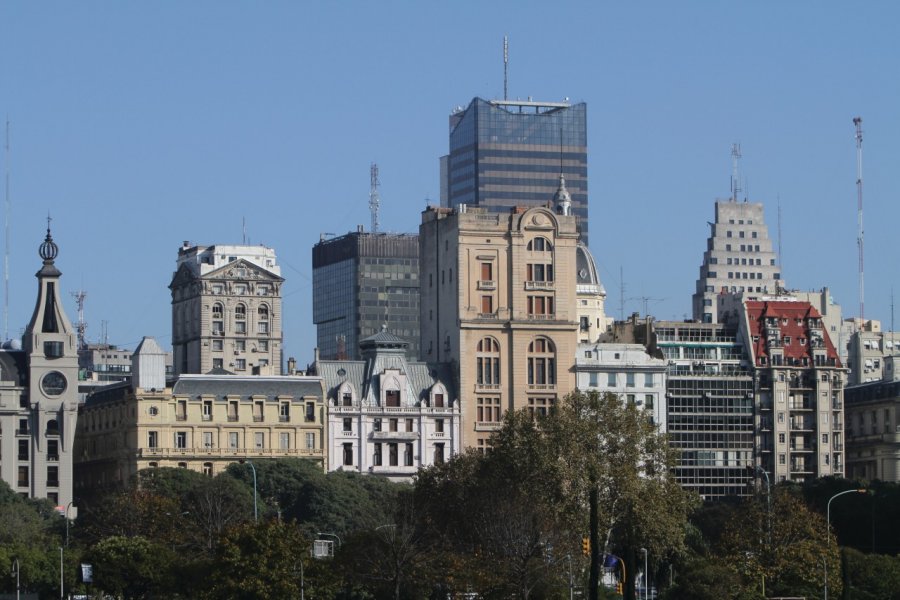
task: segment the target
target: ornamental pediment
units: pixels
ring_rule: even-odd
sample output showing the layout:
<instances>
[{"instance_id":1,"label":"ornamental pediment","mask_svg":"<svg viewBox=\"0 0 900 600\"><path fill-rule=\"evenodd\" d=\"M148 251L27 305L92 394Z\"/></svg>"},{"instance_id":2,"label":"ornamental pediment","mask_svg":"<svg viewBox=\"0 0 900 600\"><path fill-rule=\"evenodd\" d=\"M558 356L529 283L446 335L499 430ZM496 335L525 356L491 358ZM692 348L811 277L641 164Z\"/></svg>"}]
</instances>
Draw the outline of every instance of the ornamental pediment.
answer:
<instances>
[{"instance_id":1,"label":"ornamental pediment","mask_svg":"<svg viewBox=\"0 0 900 600\"><path fill-rule=\"evenodd\" d=\"M228 280L239 281L258 281L281 282L283 278L251 262L241 259L239 259L208 273L203 276L204 279Z\"/></svg>"}]
</instances>

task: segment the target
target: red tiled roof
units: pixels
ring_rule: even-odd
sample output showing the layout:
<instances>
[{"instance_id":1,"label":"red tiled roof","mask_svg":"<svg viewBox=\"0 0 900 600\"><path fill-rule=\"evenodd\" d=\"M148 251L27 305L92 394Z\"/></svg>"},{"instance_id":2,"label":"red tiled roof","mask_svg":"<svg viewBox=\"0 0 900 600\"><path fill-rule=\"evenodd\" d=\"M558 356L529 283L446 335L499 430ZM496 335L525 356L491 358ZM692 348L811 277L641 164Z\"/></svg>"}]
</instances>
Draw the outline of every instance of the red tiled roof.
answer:
<instances>
[{"instance_id":1,"label":"red tiled roof","mask_svg":"<svg viewBox=\"0 0 900 600\"><path fill-rule=\"evenodd\" d=\"M821 316L817 309L807 302L781 301L745 301L750 335L757 340L751 342L755 359L768 356L766 336L766 318L776 318L782 342L789 337L791 343L784 343L782 347L785 359L801 359L805 357L809 359L809 365L813 365L813 349L809 341L811 337L809 323L809 319L817 319L821 322ZM833 359L836 366L841 367L838 353L822 323L820 330L822 333L827 359Z\"/></svg>"}]
</instances>

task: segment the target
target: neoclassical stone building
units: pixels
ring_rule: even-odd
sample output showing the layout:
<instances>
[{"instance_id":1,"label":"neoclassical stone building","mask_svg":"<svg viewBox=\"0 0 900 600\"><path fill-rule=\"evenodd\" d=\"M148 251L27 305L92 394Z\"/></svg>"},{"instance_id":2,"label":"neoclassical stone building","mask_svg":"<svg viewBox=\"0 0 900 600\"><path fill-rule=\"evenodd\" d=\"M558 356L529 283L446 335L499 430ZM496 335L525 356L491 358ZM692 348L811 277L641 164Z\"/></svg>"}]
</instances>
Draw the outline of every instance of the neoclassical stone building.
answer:
<instances>
[{"instance_id":1,"label":"neoclassical stone building","mask_svg":"<svg viewBox=\"0 0 900 600\"><path fill-rule=\"evenodd\" d=\"M422 358L432 361L457 364L462 412L462 446L484 449L492 432L500 426L506 410L525 408L539 414L549 411L555 402L576 388L574 365L578 339L579 319L576 286L576 250L579 237L575 217L569 214L571 202L562 177L554 202L556 210L547 207L515 208L504 215L462 205L455 209L430 207L423 212L420 228L420 318Z\"/></svg>"},{"instance_id":2,"label":"neoclassical stone building","mask_svg":"<svg viewBox=\"0 0 900 600\"><path fill-rule=\"evenodd\" d=\"M273 249L262 246L238 246L230 245L192 246L186 242L179 250L176 270L169 286L172 294L173 353L174 374L192 373L227 372L242 375L277 375L281 373L282 349L281 302L282 279Z\"/></svg>"}]
</instances>

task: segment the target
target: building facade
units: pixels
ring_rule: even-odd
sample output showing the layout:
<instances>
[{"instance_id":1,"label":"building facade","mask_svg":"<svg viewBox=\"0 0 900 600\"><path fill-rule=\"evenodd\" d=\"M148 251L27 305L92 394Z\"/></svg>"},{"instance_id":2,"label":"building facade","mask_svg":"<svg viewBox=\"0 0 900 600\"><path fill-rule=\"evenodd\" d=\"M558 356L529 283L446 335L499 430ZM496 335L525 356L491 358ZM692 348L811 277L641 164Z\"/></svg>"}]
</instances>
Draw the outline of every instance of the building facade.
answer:
<instances>
[{"instance_id":1,"label":"building facade","mask_svg":"<svg viewBox=\"0 0 900 600\"><path fill-rule=\"evenodd\" d=\"M718 200L715 204L715 222L710 224L711 230L693 297L693 320L702 322L713 323L721 320L719 313L719 297L724 294L744 292L750 294L775 294L783 286L780 270L764 220L763 204L759 203L728 201Z\"/></svg>"},{"instance_id":2,"label":"building facade","mask_svg":"<svg viewBox=\"0 0 900 600\"><path fill-rule=\"evenodd\" d=\"M383 331L360 342L362 360L316 360L315 370L324 380L328 408L328 471L347 470L381 475L394 480L409 481L418 469L443 462L460 451L460 406L452 364L416 362L407 359L408 343L404 338Z\"/></svg>"},{"instance_id":3,"label":"building facade","mask_svg":"<svg viewBox=\"0 0 900 600\"><path fill-rule=\"evenodd\" d=\"M410 358L419 358L419 251L418 236L407 234L365 233L360 226L357 232L330 239L322 239L312 249L313 283L313 320L317 328L317 345L321 358L360 360L359 345L361 340L377 333L386 325L390 331L408 341Z\"/></svg>"},{"instance_id":4,"label":"building facade","mask_svg":"<svg viewBox=\"0 0 900 600\"><path fill-rule=\"evenodd\" d=\"M38 252L44 264L37 273L38 293L35 310L25 332L21 345L11 344L0 352L0 476L16 492L30 498L48 498L59 507L67 509L72 497L72 463L78 403L78 349L76 332L63 309L60 288L61 273L55 265L58 250L48 226L46 237Z\"/></svg>"},{"instance_id":5,"label":"building facade","mask_svg":"<svg viewBox=\"0 0 900 600\"><path fill-rule=\"evenodd\" d=\"M900 334L894 332L881 330L881 323L876 320L867 320L861 323L857 320L850 320L849 323L856 325L855 330L850 336L847 345L847 366L850 370L850 385L856 385L869 382L880 382L886 374L885 368L889 357L900 355Z\"/></svg>"},{"instance_id":6,"label":"building facade","mask_svg":"<svg viewBox=\"0 0 900 600\"><path fill-rule=\"evenodd\" d=\"M565 176L572 198L572 213L577 217L577 227L584 242L588 243L587 130L587 112L586 103L485 100L475 97L465 109L459 108L450 116L449 154L441 159L442 187L441 206L455 209L463 204L487 208L491 212L507 213L516 206L545 206L556 190L560 174Z\"/></svg>"},{"instance_id":7,"label":"building facade","mask_svg":"<svg viewBox=\"0 0 900 600\"><path fill-rule=\"evenodd\" d=\"M811 304L786 297L782 299L745 302L745 312L741 320L741 328L757 378L757 446L759 450L758 465L773 476L772 483L788 480L802 482L815 477L844 476L844 431L843 404L846 373L819 313Z\"/></svg>"},{"instance_id":8,"label":"building facade","mask_svg":"<svg viewBox=\"0 0 900 600\"><path fill-rule=\"evenodd\" d=\"M263 246L240 246L230 245L192 246L186 241L179 250L176 270L169 286L172 294L172 336L174 371L176 375L227 371L241 375L256 374L265 375L280 374L282 367L282 342L281 277L274 250Z\"/></svg>"},{"instance_id":9,"label":"building facade","mask_svg":"<svg viewBox=\"0 0 900 600\"><path fill-rule=\"evenodd\" d=\"M506 410L526 408L537 414L547 413L558 399L575 389L574 357L577 351L578 317L576 290L576 250L578 239L575 217L567 213L566 186L559 185L557 211L545 207L517 208L504 214L461 205L456 209L430 207L423 212L419 235L421 275L421 356L428 361L456 363L459 375L459 392L462 405L462 446L486 449L490 435L500 426Z\"/></svg>"},{"instance_id":10,"label":"building facade","mask_svg":"<svg viewBox=\"0 0 900 600\"><path fill-rule=\"evenodd\" d=\"M754 383L752 369L736 326L717 323L689 323L673 321L655 322L654 346L668 363L666 394L666 425L670 445L679 450L680 455L675 474L680 486L695 491L705 500L752 494L754 473L746 468L753 464L756 449Z\"/></svg>"},{"instance_id":11,"label":"building facade","mask_svg":"<svg viewBox=\"0 0 900 600\"><path fill-rule=\"evenodd\" d=\"M884 374L881 380L848 386L845 393L846 437L847 441L846 458L846 476L851 479L864 480L877 480L900 483L900 360L894 356L887 356L885 360Z\"/></svg>"},{"instance_id":12,"label":"building facade","mask_svg":"<svg viewBox=\"0 0 900 600\"><path fill-rule=\"evenodd\" d=\"M638 344L595 343L579 343L575 366L578 389L603 393L614 393L629 403L641 407L662 433L666 433L666 397L667 361L648 355L646 346Z\"/></svg>"},{"instance_id":13,"label":"building facade","mask_svg":"<svg viewBox=\"0 0 900 600\"><path fill-rule=\"evenodd\" d=\"M585 244L579 243L576 249L576 286L578 319L579 325L579 343L583 344L597 342L602 334L606 332L612 322L612 318L606 316L605 304L607 293L600 280L598 270L593 256Z\"/></svg>"},{"instance_id":14,"label":"building facade","mask_svg":"<svg viewBox=\"0 0 900 600\"><path fill-rule=\"evenodd\" d=\"M113 384L93 393L80 409L77 441L76 488L85 491L122 487L141 469L159 467L187 468L213 476L225 469L228 464L243 460L290 457L314 460L325 468L325 410L321 378L305 376L252 376L184 374L167 384L165 376L165 353L152 338L145 338L134 354L134 376L131 381Z\"/></svg>"}]
</instances>

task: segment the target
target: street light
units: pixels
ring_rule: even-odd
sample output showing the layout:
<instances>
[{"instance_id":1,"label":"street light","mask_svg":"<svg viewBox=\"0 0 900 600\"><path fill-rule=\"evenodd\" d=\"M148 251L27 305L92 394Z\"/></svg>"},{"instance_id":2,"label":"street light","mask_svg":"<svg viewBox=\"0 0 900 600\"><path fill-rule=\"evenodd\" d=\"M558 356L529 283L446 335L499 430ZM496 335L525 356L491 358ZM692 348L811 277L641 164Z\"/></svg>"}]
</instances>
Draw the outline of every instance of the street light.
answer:
<instances>
[{"instance_id":1,"label":"street light","mask_svg":"<svg viewBox=\"0 0 900 600\"><path fill-rule=\"evenodd\" d=\"M16 557L13 562L13 574L16 578L16 599L20 600L20 567L19 562Z\"/></svg>"},{"instance_id":2,"label":"street light","mask_svg":"<svg viewBox=\"0 0 900 600\"><path fill-rule=\"evenodd\" d=\"M827 517L826 526L826 555L824 563L824 600L828 600L827 559L827 550L829 546L830 538L830 506L832 501L836 498L843 495L851 493L856 493L865 494L868 490L864 488L860 488L858 489L851 489L840 492L834 495L828 500L826 512Z\"/></svg>"},{"instance_id":3,"label":"street light","mask_svg":"<svg viewBox=\"0 0 900 600\"><path fill-rule=\"evenodd\" d=\"M640 550L644 556L644 560L645 566L643 575L644 593L644 599L647 600L648 588L648 552L646 548L640 548Z\"/></svg>"},{"instance_id":4,"label":"street light","mask_svg":"<svg viewBox=\"0 0 900 600\"><path fill-rule=\"evenodd\" d=\"M70 524L69 515L69 510L73 504L74 500L70 500L65 507L65 511L64 515L66 524L66 540L65 545L68 549L69 545L69 528Z\"/></svg>"}]
</instances>

